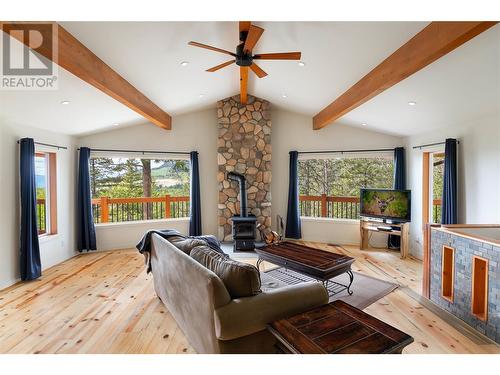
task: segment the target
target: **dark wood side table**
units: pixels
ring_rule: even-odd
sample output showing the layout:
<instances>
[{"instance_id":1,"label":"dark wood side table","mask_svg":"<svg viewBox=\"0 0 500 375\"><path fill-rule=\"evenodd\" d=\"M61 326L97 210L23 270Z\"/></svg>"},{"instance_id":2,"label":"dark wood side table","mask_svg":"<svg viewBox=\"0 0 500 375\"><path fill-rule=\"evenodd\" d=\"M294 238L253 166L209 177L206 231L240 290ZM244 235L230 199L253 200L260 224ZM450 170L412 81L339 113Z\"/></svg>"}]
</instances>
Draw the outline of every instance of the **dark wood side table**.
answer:
<instances>
[{"instance_id":1,"label":"dark wood side table","mask_svg":"<svg viewBox=\"0 0 500 375\"><path fill-rule=\"evenodd\" d=\"M396 353L400 354L405 347L414 341L412 337L401 331L342 301L338 300L333 302L297 315L271 323L267 329L278 339L281 348L285 353L304 354L385 354Z\"/></svg>"}]
</instances>

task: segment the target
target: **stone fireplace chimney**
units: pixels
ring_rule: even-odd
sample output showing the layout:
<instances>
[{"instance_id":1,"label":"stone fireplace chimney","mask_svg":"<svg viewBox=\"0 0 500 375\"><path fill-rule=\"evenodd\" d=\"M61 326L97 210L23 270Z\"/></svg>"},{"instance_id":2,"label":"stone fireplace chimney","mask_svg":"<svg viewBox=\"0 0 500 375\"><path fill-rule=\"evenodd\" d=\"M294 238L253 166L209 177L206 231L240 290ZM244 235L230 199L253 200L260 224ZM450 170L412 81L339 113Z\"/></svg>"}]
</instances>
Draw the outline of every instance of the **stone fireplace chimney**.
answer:
<instances>
[{"instance_id":1,"label":"stone fireplace chimney","mask_svg":"<svg viewBox=\"0 0 500 375\"><path fill-rule=\"evenodd\" d=\"M218 207L219 219L219 239L226 241L232 240L232 225L231 218L240 213L238 194L239 190L238 183L231 181L226 178L227 173L233 171L244 175L247 182L248 215L255 215L257 222L261 224L267 229L271 227L271 158L272 154L271 141L271 129L270 102L248 95L248 102L246 106L240 104L238 95L222 100L217 103L218 131L218 165L219 203Z\"/></svg>"}]
</instances>

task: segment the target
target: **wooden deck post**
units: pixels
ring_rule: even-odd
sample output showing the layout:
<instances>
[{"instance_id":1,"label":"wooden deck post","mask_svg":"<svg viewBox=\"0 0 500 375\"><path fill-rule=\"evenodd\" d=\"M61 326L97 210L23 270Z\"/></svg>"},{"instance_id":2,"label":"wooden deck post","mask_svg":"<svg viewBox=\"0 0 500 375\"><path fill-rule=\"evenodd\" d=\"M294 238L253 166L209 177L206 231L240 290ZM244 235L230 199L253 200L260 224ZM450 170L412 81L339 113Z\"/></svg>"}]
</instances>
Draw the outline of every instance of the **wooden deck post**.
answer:
<instances>
[{"instance_id":1,"label":"wooden deck post","mask_svg":"<svg viewBox=\"0 0 500 375\"><path fill-rule=\"evenodd\" d=\"M106 223L109 222L109 212L108 201L108 197L101 197L101 203L100 201L101 207L101 221L102 223Z\"/></svg>"},{"instance_id":2,"label":"wooden deck post","mask_svg":"<svg viewBox=\"0 0 500 375\"><path fill-rule=\"evenodd\" d=\"M321 215L322 217L326 217L327 215L327 198L326 194L322 194L321 197Z\"/></svg>"},{"instance_id":3,"label":"wooden deck post","mask_svg":"<svg viewBox=\"0 0 500 375\"><path fill-rule=\"evenodd\" d=\"M170 195L167 194L165 197L165 218L170 218L171 216L171 209L170 205L171 199Z\"/></svg>"}]
</instances>

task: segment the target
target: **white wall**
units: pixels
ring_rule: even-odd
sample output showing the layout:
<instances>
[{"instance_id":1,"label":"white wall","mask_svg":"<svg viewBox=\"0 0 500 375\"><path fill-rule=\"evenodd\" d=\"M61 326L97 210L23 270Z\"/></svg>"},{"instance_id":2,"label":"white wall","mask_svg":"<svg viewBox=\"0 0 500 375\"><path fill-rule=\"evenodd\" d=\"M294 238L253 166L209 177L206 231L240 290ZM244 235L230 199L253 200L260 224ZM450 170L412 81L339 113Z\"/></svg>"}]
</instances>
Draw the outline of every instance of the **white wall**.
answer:
<instances>
[{"instance_id":1,"label":"white wall","mask_svg":"<svg viewBox=\"0 0 500 375\"><path fill-rule=\"evenodd\" d=\"M216 110L211 109L174 117L171 131L164 130L151 124L146 124L114 129L109 131L78 138L78 145L93 148L137 150L173 151L199 151L199 159L203 233L217 235L217 215L218 191L216 178L217 170L217 140L218 132ZM140 239L146 230L171 228L187 234L189 219L167 219L153 222L142 222L130 224L101 224L96 226L97 245L99 250L126 248L134 247Z\"/></svg>"},{"instance_id":2,"label":"white wall","mask_svg":"<svg viewBox=\"0 0 500 375\"><path fill-rule=\"evenodd\" d=\"M320 130L312 130L312 119L309 117L281 110L275 108L272 112L272 145L273 149L272 190L273 227L277 213L286 221L289 163L289 151L296 150L300 151L364 149L383 148L392 148L404 145L403 138L338 124L332 124ZM330 243L347 244L359 244L359 222L355 221L302 218L302 233L303 239ZM373 244L380 245L386 240L387 236L383 234L374 234Z\"/></svg>"},{"instance_id":3,"label":"white wall","mask_svg":"<svg viewBox=\"0 0 500 375\"><path fill-rule=\"evenodd\" d=\"M409 187L412 191L412 220L410 233L411 243L411 253L417 257L421 258L423 253L422 245L422 150L413 150L412 146L443 141L447 138L459 138L458 155L458 218L460 223L478 223L483 224L500 223L500 121L499 114L495 113L475 120L438 129L431 133L406 138L408 181Z\"/></svg>"},{"instance_id":4,"label":"white wall","mask_svg":"<svg viewBox=\"0 0 500 375\"><path fill-rule=\"evenodd\" d=\"M0 213L0 236L1 240L0 251L0 289L10 285L19 280L19 225L20 219L19 186L19 147L16 141L23 137L30 137L39 142L68 146L68 150L59 150L57 156L58 182L57 186L58 202L58 235L48 236L40 240L40 247L42 267L44 269L67 259L75 254L75 223L75 177L76 154L73 137L54 134L46 131L10 123L0 118L0 139L1 145L0 152L2 163L0 163L0 195L2 199L2 209Z\"/></svg>"}]
</instances>

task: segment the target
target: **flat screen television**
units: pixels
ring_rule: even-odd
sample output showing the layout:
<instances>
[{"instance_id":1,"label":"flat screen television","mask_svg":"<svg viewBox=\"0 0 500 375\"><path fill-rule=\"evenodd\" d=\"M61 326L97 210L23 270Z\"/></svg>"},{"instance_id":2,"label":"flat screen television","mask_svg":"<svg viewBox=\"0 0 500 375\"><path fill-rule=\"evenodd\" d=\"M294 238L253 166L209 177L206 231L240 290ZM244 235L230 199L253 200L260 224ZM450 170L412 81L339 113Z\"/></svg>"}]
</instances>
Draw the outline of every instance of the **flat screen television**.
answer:
<instances>
[{"instance_id":1,"label":"flat screen television","mask_svg":"<svg viewBox=\"0 0 500 375\"><path fill-rule=\"evenodd\" d=\"M372 189L361 189L360 194L360 216L362 217L383 219L383 221L400 222L407 222L411 221L411 191L409 190Z\"/></svg>"}]
</instances>

